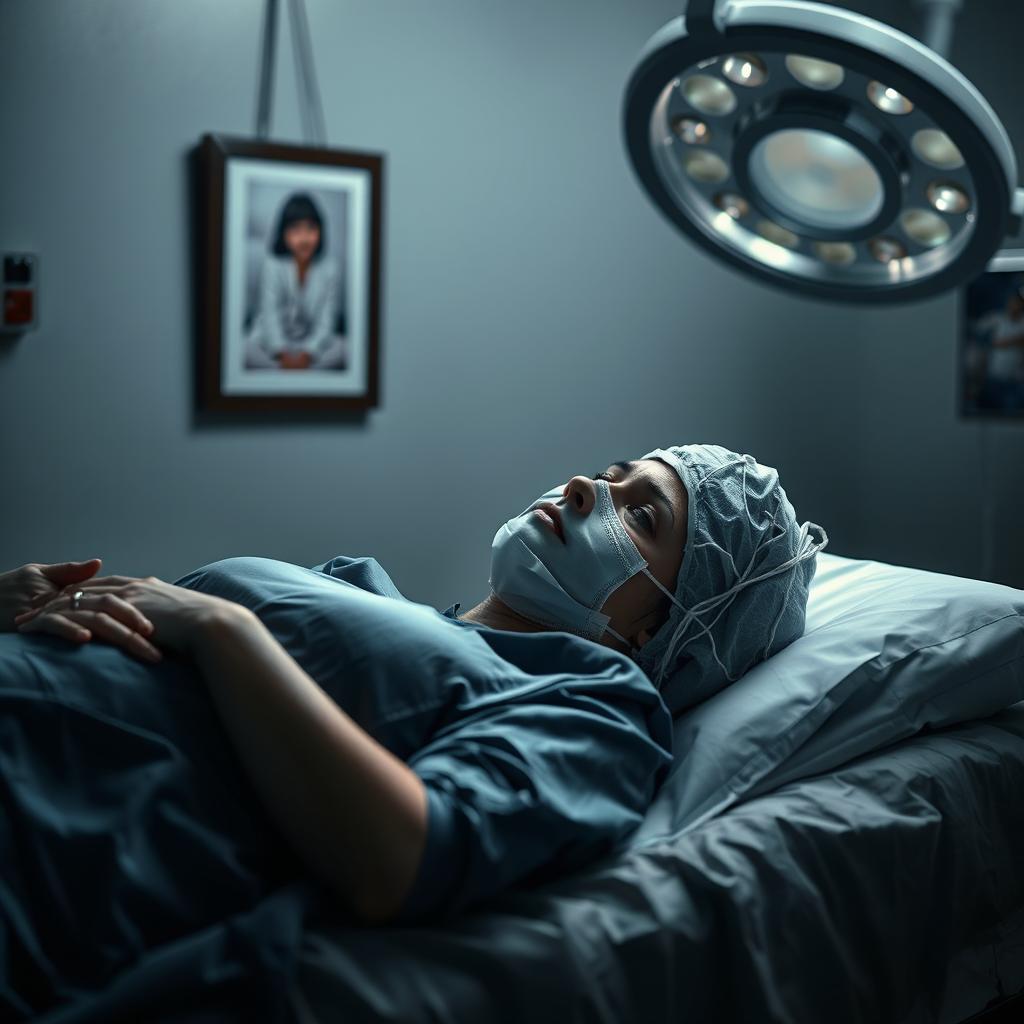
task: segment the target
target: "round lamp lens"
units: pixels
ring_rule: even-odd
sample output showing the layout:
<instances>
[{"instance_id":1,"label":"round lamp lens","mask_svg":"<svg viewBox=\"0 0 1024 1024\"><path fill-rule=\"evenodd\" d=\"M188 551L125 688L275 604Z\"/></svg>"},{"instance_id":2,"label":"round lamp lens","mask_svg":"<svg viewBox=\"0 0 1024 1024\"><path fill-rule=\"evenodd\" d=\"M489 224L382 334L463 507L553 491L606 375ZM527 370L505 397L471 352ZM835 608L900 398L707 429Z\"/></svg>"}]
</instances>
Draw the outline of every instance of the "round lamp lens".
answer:
<instances>
[{"instance_id":1,"label":"round lamp lens","mask_svg":"<svg viewBox=\"0 0 1024 1024\"><path fill-rule=\"evenodd\" d=\"M823 262L839 266L847 266L856 261L856 251L851 243L841 242L818 242L813 245L815 253Z\"/></svg>"},{"instance_id":2,"label":"round lamp lens","mask_svg":"<svg viewBox=\"0 0 1024 1024\"><path fill-rule=\"evenodd\" d=\"M914 134L911 143L914 152L922 160L932 166L946 170L956 169L964 165L964 160L960 151L947 134L937 129L921 129Z\"/></svg>"},{"instance_id":3,"label":"round lamp lens","mask_svg":"<svg viewBox=\"0 0 1024 1024\"><path fill-rule=\"evenodd\" d=\"M945 243L951 236L951 229L945 220L937 214L927 210L915 208L904 211L900 218L900 223L903 230L912 240L925 247L931 248Z\"/></svg>"},{"instance_id":4,"label":"round lamp lens","mask_svg":"<svg viewBox=\"0 0 1024 1024\"><path fill-rule=\"evenodd\" d=\"M676 135L688 144L700 144L708 142L711 136L710 130L704 122L694 118L684 116L673 119L672 126Z\"/></svg>"},{"instance_id":5,"label":"round lamp lens","mask_svg":"<svg viewBox=\"0 0 1024 1024\"><path fill-rule=\"evenodd\" d=\"M700 113L710 116L721 116L731 114L737 106L736 97L728 85L719 79L703 74L696 74L686 80L681 90L686 101Z\"/></svg>"},{"instance_id":6,"label":"round lamp lens","mask_svg":"<svg viewBox=\"0 0 1024 1024\"><path fill-rule=\"evenodd\" d=\"M914 104L901 93L880 82L868 82L868 98L884 114L909 114L914 108Z\"/></svg>"},{"instance_id":7,"label":"round lamp lens","mask_svg":"<svg viewBox=\"0 0 1024 1024\"><path fill-rule=\"evenodd\" d=\"M827 61L800 55L790 54L785 57L785 65L792 76L803 85L809 88L820 90L833 90L841 84L844 78L844 70L840 65Z\"/></svg>"},{"instance_id":8,"label":"round lamp lens","mask_svg":"<svg viewBox=\"0 0 1024 1024\"><path fill-rule=\"evenodd\" d=\"M715 196L713 201L716 207L726 213L734 219L739 219L747 215L750 209L749 204L741 195L729 192L723 192Z\"/></svg>"},{"instance_id":9,"label":"round lamp lens","mask_svg":"<svg viewBox=\"0 0 1024 1024\"><path fill-rule=\"evenodd\" d=\"M729 55L723 63L722 72L725 77L736 84L748 87L760 86L766 81L768 72L764 61L755 54L747 53Z\"/></svg>"},{"instance_id":10,"label":"round lamp lens","mask_svg":"<svg viewBox=\"0 0 1024 1024\"><path fill-rule=\"evenodd\" d=\"M791 231L769 220L760 220L757 225L756 230L762 237L778 245L793 249L799 245L799 237Z\"/></svg>"},{"instance_id":11,"label":"round lamp lens","mask_svg":"<svg viewBox=\"0 0 1024 1024\"><path fill-rule=\"evenodd\" d=\"M788 218L813 228L830 229L859 227L872 221L882 209L885 196L882 181L871 162L856 147L835 135L814 129L784 129L768 135L756 144L749 158L749 173L765 199Z\"/></svg>"},{"instance_id":12,"label":"round lamp lens","mask_svg":"<svg viewBox=\"0 0 1024 1024\"><path fill-rule=\"evenodd\" d=\"M872 239L868 246L873 257L880 262L886 263L906 257L906 247L897 240L890 237L881 236Z\"/></svg>"},{"instance_id":13,"label":"round lamp lens","mask_svg":"<svg viewBox=\"0 0 1024 1024\"><path fill-rule=\"evenodd\" d=\"M695 181L702 183L722 183L729 177L729 165L713 151L698 149L687 152L683 160L684 168L687 174Z\"/></svg>"},{"instance_id":14,"label":"round lamp lens","mask_svg":"<svg viewBox=\"0 0 1024 1024\"><path fill-rule=\"evenodd\" d=\"M926 195L930 203L940 212L950 214L959 214L964 212L970 207L970 199L966 192L954 183L939 181L933 181L926 187Z\"/></svg>"}]
</instances>

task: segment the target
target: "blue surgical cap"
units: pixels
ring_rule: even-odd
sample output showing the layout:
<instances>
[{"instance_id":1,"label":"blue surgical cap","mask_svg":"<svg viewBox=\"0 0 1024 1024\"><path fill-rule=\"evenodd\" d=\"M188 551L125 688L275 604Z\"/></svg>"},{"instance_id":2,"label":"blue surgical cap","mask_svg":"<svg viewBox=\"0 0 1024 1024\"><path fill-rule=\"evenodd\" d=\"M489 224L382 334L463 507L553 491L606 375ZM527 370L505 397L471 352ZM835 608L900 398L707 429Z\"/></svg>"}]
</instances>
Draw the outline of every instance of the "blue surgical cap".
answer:
<instances>
[{"instance_id":1,"label":"blue surgical cap","mask_svg":"<svg viewBox=\"0 0 1024 1024\"><path fill-rule=\"evenodd\" d=\"M816 554L829 542L823 528L807 521L800 526L775 469L718 445L693 444L653 450L642 458L663 460L680 475L688 496L687 538L669 617L636 655L637 664L654 681L671 713L675 716L727 687L755 665L785 647L803 633L809 587L816 568Z\"/></svg>"}]
</instances>

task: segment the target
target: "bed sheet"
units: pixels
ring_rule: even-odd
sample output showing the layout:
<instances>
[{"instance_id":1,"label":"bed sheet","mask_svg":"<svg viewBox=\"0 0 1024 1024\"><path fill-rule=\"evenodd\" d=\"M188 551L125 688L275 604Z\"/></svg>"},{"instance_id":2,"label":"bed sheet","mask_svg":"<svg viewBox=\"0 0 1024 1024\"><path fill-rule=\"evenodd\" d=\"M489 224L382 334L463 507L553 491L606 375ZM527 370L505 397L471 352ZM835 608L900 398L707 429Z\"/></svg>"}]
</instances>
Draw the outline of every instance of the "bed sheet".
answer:
<instances>
[{"instance_id":1,"label":"bed sheet","mask_svg":"<svg viewBox=\"0 0 1024 1024\"><path fill-rule=\"evenodd\" d=\"M823 773L736 804L720 816L659 843L621 851L569 877L537 887L519 887L447 925L371 929L317 926L304 932L291 1009L300 1024L373 1021L638 1022L691 1020L922 1024L954 1024L1024 984L1024 702L988 718L917 735Z\"/></svg>"}]
</instances>

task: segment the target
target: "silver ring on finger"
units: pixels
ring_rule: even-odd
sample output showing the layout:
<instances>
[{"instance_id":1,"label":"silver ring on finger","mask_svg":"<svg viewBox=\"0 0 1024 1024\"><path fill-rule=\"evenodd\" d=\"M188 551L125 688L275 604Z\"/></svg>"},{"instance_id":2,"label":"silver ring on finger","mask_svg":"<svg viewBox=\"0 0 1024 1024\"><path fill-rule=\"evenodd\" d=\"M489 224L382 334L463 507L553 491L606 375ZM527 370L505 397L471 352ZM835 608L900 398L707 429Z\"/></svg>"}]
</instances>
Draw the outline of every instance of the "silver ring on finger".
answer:
<instances>
[{"instance_id":1,"label":"silver ring on finger","mask_svg":"<svg viewBox=\"0 0 1024 1024\"><path fill-rule=\"evenodd\" d=\"M84 591L78 590L72 595L71 599L70 608L73 610L77 610L81 607L81 603L84 596Z\"/></svg>"}]
</instances>

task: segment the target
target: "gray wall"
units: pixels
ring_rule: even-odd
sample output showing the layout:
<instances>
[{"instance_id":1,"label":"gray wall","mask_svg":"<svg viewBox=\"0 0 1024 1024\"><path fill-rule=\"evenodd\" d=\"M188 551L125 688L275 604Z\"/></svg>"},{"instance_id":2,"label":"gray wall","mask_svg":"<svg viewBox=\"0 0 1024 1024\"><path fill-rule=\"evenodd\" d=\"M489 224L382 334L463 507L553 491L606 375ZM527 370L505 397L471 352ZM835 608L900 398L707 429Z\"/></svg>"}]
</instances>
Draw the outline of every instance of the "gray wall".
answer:
<instances>
[{"instance_id":1,"label":"gray wall","mask_svg":"<svg viewBox=\"0 0 1024 1024\"><path fill-rule=\"evenodd\" d=\"M309 565L339 553L376 556L408 597L440 607L486 596L490 541L498 526L560 481L661 445L714 440L777 466L799 514L827 526L833 552L981 576L982 480L978 470L979 426L957 420L954 399L954 297L878 312L805 300L750 282L701 255L659 216L633 180L620 140L621 91L646 37L679 11L676 0L505 3L307 0L330 145L386 152L381 406L352 422L202 422L193 411L187 154L204 132L252 133L262 4L252 0L0 0L0 247L40 253L43 289L40 330L0 346L0 462L4 487L0 566L102 555L106 571L168 578L224 556L253 553ZM977 21L953 52L1021 140L1024 128L1015 99L1018 76L988 57L1024 26L1015 10L1013 33L996 25L996 5L977 4ZM1001 468L994 492L1004 554L994 576L1024 584L1024 556L1014 510L1020 502L1021 429L990 430ZM273 138L302 142L287 21L282 15Z\"/></svg>"}]
</instances>

